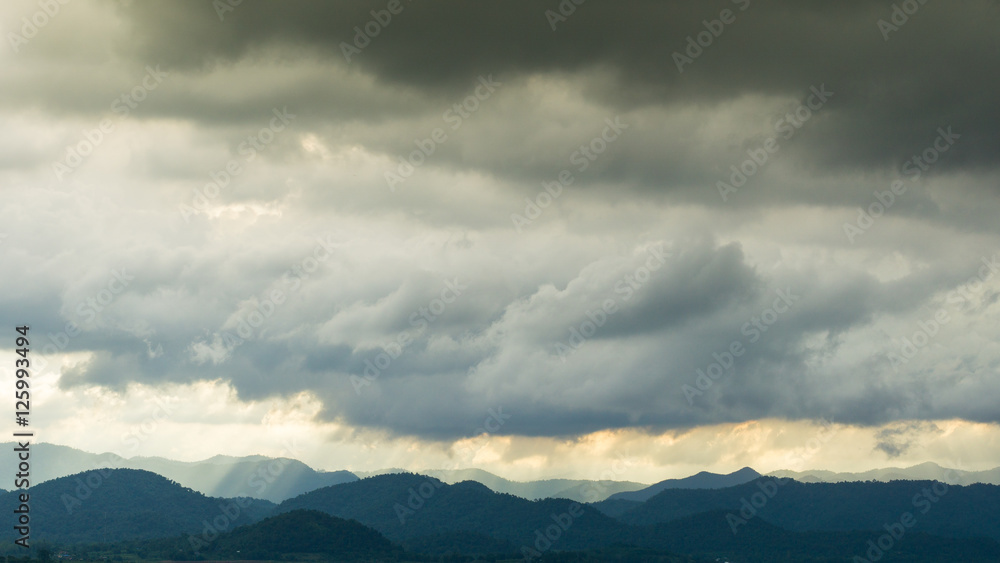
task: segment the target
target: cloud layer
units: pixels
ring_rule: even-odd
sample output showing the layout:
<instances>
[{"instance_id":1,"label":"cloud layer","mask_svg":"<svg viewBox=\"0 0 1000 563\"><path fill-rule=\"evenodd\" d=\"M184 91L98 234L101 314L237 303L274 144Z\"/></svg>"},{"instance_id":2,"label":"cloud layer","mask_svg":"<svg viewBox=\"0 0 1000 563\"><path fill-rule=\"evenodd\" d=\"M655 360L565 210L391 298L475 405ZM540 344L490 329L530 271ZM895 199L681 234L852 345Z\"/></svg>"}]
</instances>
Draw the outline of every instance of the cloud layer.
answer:
<instances>
[{"instance_id":1,"label":"cloud layer","mask_svg":"<svg viewBox=\"0 0 1000 563\"><path fill-rule=\"evenodd\" d=\"M1000 422L998 174L998 4L989 0L944 3L800 2L741 0L705 5L639 1L612 4L511 2L266 3L248 0L225 11L204 2L73 2L42 18L36 4L15 1L2 7L4 87L0 91L0 186L4 190L0 319L30 324L65 393L224 381L247 402L310 397L314 422L397 437L450 441L474 436L491 408L511 414L498 434L544 439L570 439L603 431L668 432L760 420L808 421L826 417L848 425L879 426L876 448L893 457L940 431L931 421ZM55 370L66 353L80 359Z\"/></svg>"}]
</instances>

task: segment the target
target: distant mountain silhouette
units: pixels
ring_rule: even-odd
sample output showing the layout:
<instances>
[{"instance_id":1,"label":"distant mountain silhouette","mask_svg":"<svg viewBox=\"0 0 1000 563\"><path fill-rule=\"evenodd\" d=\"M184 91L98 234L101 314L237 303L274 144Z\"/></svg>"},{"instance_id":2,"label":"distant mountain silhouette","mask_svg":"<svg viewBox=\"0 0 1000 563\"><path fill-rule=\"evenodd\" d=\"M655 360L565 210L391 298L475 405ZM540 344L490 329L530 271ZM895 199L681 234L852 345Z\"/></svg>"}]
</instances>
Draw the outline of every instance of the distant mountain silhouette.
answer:
<instances>
[{"instance_id":1,"label":"distant mountain silhouette","mask_svg":"<svg viewBox=\"0 0 1000 563\"><path fill-rule=\"evenodd\" d=\"M29 488L32 541L44 540L56 542L110 542L128 539L140 539L201 532L205 520L211 521L228 511L226 529L254 522L270 513L276 505L264 500L211 498L148 471L125 469L105 469L81 473L44 482ZM10 515L18 505L18 494L24 491L13 491L0 496L0 511ZM14 532L10 525L0 529L0 538L14 538Z\"/></svg>"},{"instance_id":2,"label":"distant mountain silhouette","mask_svg":"<svg viewBox=\"0 0 1000 563\"><path fill-rule=\"evenodd\" d=\"M112 453L94 454L64 446L41 443L32 445L33 472L34 482L38 483L100 467L128 468L151 471L209 496L228 497L246 496L264 499L276 503L314 489L357 480L357 476L347 471L324 472L316 471L299 461L286 458L270 458L258 455L242 457L217 456L198 462L181 462L158 457L137 457L122 459ZM0 471L13 474L16 457L4 456L0 461ZM10 442L1 447L13 447Z\"/></svg>"},{"instance_id":3,"label":"distant mountain silhouette","mask_svg":"<svg viewBox=\"0 0 1000 563\"><path fill-rule=\"evenodd\" d=\"M969 485L978 483L1000 485L1000 467L983 471L966 471L950 468L946 468L932 462L928 462L904 468L890 467L855 473L818 470L801 471L779 470L767 474L778 477L789 477L802 482L829 482L829 483L872 480L887 482L893 480L933 480L956 485Z\"/></svg>"},{"instance_id":4,"label":"distant mountain silhouette","mask_svg":"<svg viewBox=\"0 0 1000 563\"><path fill-rule=\"evenodd\" d=\"M232 458L224 460L216 458L200 462L180 462L158 458L132 458L123 465L155 472L211 496L246 496L268 500L276 503L318 488L358 480L355 475L347 471L319 472L299 461L287 458L269 458L253 455L250 459Z\"/></svg>"},{"instance_id":5,"label":"distant mountain silhouette","mask_svg":"<svg viewBox=\"0 0 1000 563\"><path fill-rule=\"evenodd\" d=\"M465 481L475 481L485 485L495 492L510 494L531 500L546 498L566 498L580 502L594 502L602 500L615 493L646 488L646 484L629 481L566 479L551 479L521 482L509 480L480 469L471 468L454 470L421 470L421 474L431 476L449 484ZM360 477L364 477L394 473L408 473L406 470L394 468L367 472L354 472Z\"/></svg>"},{"instance_id":6,"label":"distant mountain silhouette","mask_svg":"<svg viewBox=\"0 0 1000 563\"><path fill-rule=\"evenodd\" d=\"M686 478L665 480L639 490L628 492L622 492L611 495L607 498L615 500L640 501L640 502L648 500L661 491L668 489L715 489L739 485L754 480L762 475L748 466L729 474L723 475L707 472L700 472L695 475Z\"/></svg>"}]
</instances>

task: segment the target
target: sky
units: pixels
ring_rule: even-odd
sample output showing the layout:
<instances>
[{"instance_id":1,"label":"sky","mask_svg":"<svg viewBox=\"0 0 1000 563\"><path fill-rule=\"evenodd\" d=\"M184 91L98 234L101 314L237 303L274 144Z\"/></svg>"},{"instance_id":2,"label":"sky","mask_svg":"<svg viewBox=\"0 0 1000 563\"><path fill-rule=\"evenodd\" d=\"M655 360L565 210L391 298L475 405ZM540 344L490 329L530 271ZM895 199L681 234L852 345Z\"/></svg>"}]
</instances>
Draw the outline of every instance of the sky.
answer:
<instances>
[{"instance_id":1,"label":"sky","mask_svg":"<svg viewBox=\"0 0 1000 563\"><path fill-rule=\"evenodd\" d=\"M197 460L219 454L293 456L319 469L480 468L514 479L565 477L656 481L702 471L820 469L854 471L927 462L973 470L1000 466L1000 141L998 1L643 1L345 2L18 0L0 5L0 262L1 374L13 385L16 326L31 326L32 427L38 439L91 451Z\"/></svg>"}]
</instances>

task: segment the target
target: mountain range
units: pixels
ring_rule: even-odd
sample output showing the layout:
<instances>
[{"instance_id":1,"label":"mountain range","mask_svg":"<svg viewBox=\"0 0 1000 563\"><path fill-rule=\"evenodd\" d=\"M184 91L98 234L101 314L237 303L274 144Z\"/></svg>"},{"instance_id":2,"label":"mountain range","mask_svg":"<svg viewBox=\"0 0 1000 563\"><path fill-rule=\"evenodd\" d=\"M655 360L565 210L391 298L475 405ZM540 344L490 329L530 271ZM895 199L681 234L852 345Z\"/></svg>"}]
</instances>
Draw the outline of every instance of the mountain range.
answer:
<instances>
[{"instance_id":1,"label":"mountain range","mask_svg":"<svg viewBox=\"0 0 1000 563\"><path fill-rule=\"evenodd\" d=\"M933 481L806 483L765 476L736 486L720 488L666 488L643 502L612 498L592 505L565 499L529 500L492 490L472 480L449 484L430 476L407 473L385 474L316 489L276 505L261 499L210 497L143 469L101 469L51 480L31 487L32 541L84 553L131 553L149 559L254 559L422 561L470 561L467 556L548 561L651 561L700 563L721 559L738 563L783 561L844 562L867 556L869 561L1000 561L1000 487L986 484L959 486ZM10 514L18 504L17 491L0 495L0 509ZM613 518L602 509L607 503L630 503L630 508ZM0 530L8 554L15 533L9 526Z\"/></svg>"},{"instance_id":2,"label":"mountain range","mask_svg":"<svg viewBox=\"0 0 1000 563\"><path fill-rule=\"evenodd\" d=\"M249 498L220 498L208 497L157 474L141 470L105 468L50 480L28 488L31 537L66 543L91 542L111 542L129 539L145 539L196 532L207 522L211 522L220 516L227 521L226 528L252 523L272 513L275 505L269 501ZM20 490L0 494L0 513L11 515L20 504ZM0 537L13 539L14 529L6 525L0 531Z\"/></svg>"},{"instance_id":3,"label":"mountain range","mask_svg":"<svg viewBox=\"0 0 1000 563\"><path fill-rule=\"evenodd\" d=\"M405 472L401 469L387 469L369 472L331 471L316 470L298 460L260 456L231 457L221 455L197 462L182 462L159 457L141 457L123 458L113 453L96 454L61 445L41 443L32 445L32 456L35 461L33 479L37 483L102 467L140 469L156 473L209 496L227 497L250 496L277 503L306 492L327 486L355 481L360 477ZM567 498L583 502L602 500L613 493L644 488L647 484L627 481L598 481L578 479L553 479L523 482L509 480L480 469L459 469L455 470L430 470L423 473L449 483L472 480L482 483L494 491L512 494L526 499L547 498ZM0 458L0 470L13 475L17 459L9 457ZM0 447L14 447L14 443L2 443Z\"/></svg>"},{"instance_id":4,"label":"mountain range","mask_svg":"<svg viewBox=\"0 0 1000 563\"><path fill-rule=\"evenodd\" d=\"M550 479L522 482L509 480L480 469L470 468L453 470L424 470L421 474L434 477L448 484L453 484L463 481L476 481L496 492L511 494L526 499L565 498L582 502L593 502L602 500L615 493L638 490L648 486L643 483L628 481L568 479ZM367 477L392 473L408 473L402 469L386 469L375 471L364 472L358 471L353 472L359 477Z\"/></svg>"},{"instance_id":5,"label":"mountain range","mask_svg":"<svg viewBox=\"0 0 1000 563\"><path fill-rule=\"evenodd\" d=\"M385 469L374 471L316 470L296 459L259 456L234 457L221 455L197 462L182 462L159 457L140 457L124 458L112 453L95 454L60 445L40 443L32 445L33 484L102 467L140 469L158 474L208 496L219 497L249 496L277 503L322 487L356 481L360 478L408 471L401 469ZM753 468L745 467L728 474L702 472L681 479L667 479L651 485L632 481L569 479L550 479L520 482L507 479L481 469L447 469L427 470L420 472L452 485L466 480L479 482L495 492L511 494L526 499L565 498L579 502L620 501L619 511L628 510L630 502L645 501L663 490L674 488L714 489L740 485L761 476ZM798 471L783 470L771 472L770 476L795 478L799 482L886 481L899 479L934 480L957 485L981 483L1000 485L1000 467L984 471L967 471L945 468L933 463L926 463L905 468L886 468L857 473L838 473L820 470ZM7 474L15 473L16 458L0 455L0 470ZM616 510L611 502L602 506L605 511L615 514ZM0 447L15 447L9 441Z\"/></svg>"},{"instance_id":6,"label":"mountain range","mask_svg":"<svg viewBox=\"0 0 1000 563\"><path fill-rule=\"evenodd\" d=\"M112 453L95 454L60 445L38 443L31 446L33 482L37 483L98 468L119 468L138 469L153 472L209 496L222 497L251 497L278 502L318 488L358 480L357 476L347 471L317 471L297 460L286 458L272 458L261 456L233 457L220 455L198 462L182 462L159 457L140 457L124 458ZM12 475L15 471L16 457L2 456L0 470ZM13 447L13 443L5 443L0 446L8 450Z\"/></svg>"},{"instance_id":7,"label":"mountain range","mask_svg":"<svg viewBox=\"0 0 1000 563\"><path fill-rule=\"evenodd\" d=\"M781 470L768 473L772 476L792 478L801 482L824 482L829 483L859 481L879 481L886 482L894 480L933 480L955 485L968 485L980 483L1000 485L1000 467L983 471L969 471L952 468L946 468L932 462L928 462L904 468L895 467L876 469L863 472L837 472L818 470L799 471Z\"/></svg>"},{"instance_id":8,"label":"mountain range","mask_svg":"<svg viewBox=\"0 0 1000 563\"><path fill-rule=\"evenodd\" d=\"M680 479L666 479L643 489L612 494L608 498L614 500L637 501L646 501L665 489L715 489L739 485L761 477L758 472L748 467L745 467L732 473L723 475L707 472L701 472L695 475Z\"/></svg>"}]
</instances>

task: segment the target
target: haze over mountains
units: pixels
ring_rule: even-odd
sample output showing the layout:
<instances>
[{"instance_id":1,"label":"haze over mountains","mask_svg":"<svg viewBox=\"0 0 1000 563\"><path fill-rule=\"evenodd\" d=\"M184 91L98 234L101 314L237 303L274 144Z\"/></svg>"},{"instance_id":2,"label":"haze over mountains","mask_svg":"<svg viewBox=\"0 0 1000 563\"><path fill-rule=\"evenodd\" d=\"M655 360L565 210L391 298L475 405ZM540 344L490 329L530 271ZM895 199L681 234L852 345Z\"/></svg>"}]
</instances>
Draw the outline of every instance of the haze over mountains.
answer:
<instances>
[{"instance_id":1,"label":"haze over mountains","mask_svg":"<svg viewBox=\"0 0 1000 563\"><path fill-rule=\"evenodd\" d=\"M554 498L565 498L582 502L595 502L616 493L644 489L646 484L630 481L567 479L551 479L523 482L509 480L480 469L471 468L452 470L422 470L421 474L434 477L448 484L453 484L465 481L476 481L497 492L510 494L527 499ZM406 473L404 469L388 469L368 472L358 471L354 472L359 478L393 473Z\"/></svg>"},{"instance_id":2,"label":"haze over mountains","mask_svg":"<svg viewBox=\"0 0 1000 563\"><path fill-rule=\"evenodd\" d=\"M928 462L905 468L888 468L876 469L863 472L835 472L819 470L798 471L782 470L772 472L768 475L779 477L789 477L802 482L822 482L833 483L847 481L887 481L904 479L915 480L934 480L957 485L969 485L977 483L1000 484L1000 468L980 471L968 471L952 468L946 468L932 462Z\"/></svg>"},{"instance_id":3,"label":"haze over mountains","mask_svg":"<svg viewBox=\"0 0 1000 563\"><path fill-rule=\"evenodd\" d=\"M158 474L208 496L219 497L254 497L276 503L322 487L356 481L360 478L408 471L397 468L372 471L330 471L316 470L297 460L286 458L216 456L199 462L182 462L159 457L136 457L124 459L112 453L96 454L61 445L39 443L32 446L34 484L102 467L141 469ZM651 485L632 481L569 479L550 479L522 482L509 480L478 468L425 470L419 472L449 484L475 480L495 492L514 495L525 499L564 498L581 502L595 502L607 499L619 501L644 501L666 489L716 489L743 484L761 476L756 470L746 467L728 474L704 472L680 479L667 479ZM801 482L888 481L896 479L935 480L954 485L982 483L1000 485L1000 468L983 471L965 471L941 467L932 462L906 468L886 468L857 473L840 473L818 470L796 472L785 470L770 472L770 476L789 477ZM0 470L13 475L16 460L8 456L0 460ZM14 447L9 441L0 447Z\"/></svg>"},{"instance_id":4,"label":"haze over mountains","mask_svg":"<svg viewBox=\"0 0 1000 563\"><path fill-rule=\"evenodd\" d=\"M672 488L685 489L713 489L734 486L748 482L761 476L758 472L748 467L745 467L726 476L708 472L701 472L692 476L680 479L668 479L642 489L628 492L622 492L611 495L609 498L617 500L640 501L647 500L663 490Z\"/></svg>"},{"instance_id":5,"label":"haze over mountains","mask_svg":"<svg viewBox=\"0 0 1000 563\"><path fill-rule=\"evenodd\" d=\"M405 472L401 469L387 469L373 472L317 471L297 460L259 456L236 457L218 456L197 462L181 462L158 457L136 457L124 459L112 453L95 454L64 446L41 443L32 446L32 455L37 462L38 469L33 476L36 483L101 467L141 469L156 473L206 495L222 497L250 496L277 502L326 486L354 481L366 476ZM580 479L553 479L525 482L512 481L479 469L432 470L422 472L448 483L472 480L482 483L494 491L511 494L528 499L558 497L587 502L602 500L612 493L645 488L646 484L627 481L596 481ZM0 470L13 471L16 459L0 459ZM0 447L13 447L13 443L4 443Z\"/></svg>"},{"instance_id":6,"label":"haze over mountains","mask_svg":"<svg viewBox=\"0 0 1000 563\"><path fill-rule=\"evenodd\" d=\"M44 443L32 444L33 472L34 484L64 476L104 467L140 469L156 473L206 495L221 497L252 497L278 502L321 487L357 480L355 475L346 471L317 471L296 460L285 458L269 458L262 456L233 457L217 456L198 462L182 462L159 457L134 457L126 459L112 453L93 454L69 447ZM16 462L14 458L0 460L0 468L12 475ZM13 447L11 442L0 446Z\"/></svg>"}]
</instances>

